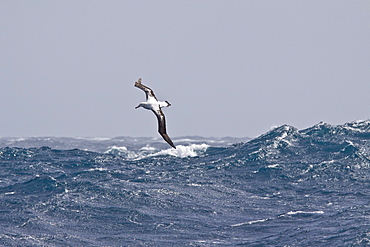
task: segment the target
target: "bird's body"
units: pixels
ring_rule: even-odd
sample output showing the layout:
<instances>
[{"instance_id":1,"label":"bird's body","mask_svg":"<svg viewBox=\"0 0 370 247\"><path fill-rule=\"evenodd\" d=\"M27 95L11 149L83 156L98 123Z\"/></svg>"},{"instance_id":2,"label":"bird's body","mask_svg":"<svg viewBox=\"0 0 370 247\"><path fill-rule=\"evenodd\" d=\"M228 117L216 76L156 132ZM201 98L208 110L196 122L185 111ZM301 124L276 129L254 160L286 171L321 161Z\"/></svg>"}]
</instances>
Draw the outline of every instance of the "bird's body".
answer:
<instances>
[{"instance_id":1,"label":"bird's body","mask_svg":"<svg viewBox=\"0 0 370 247\"><path fill-rule=\"evenodd\" d=\"M153 110L157 111L159 109L163 107L165 107L170 106L166 103L168 102L159 102L161 101L154 102L148 101L146 102L141 102L137 108L140 107L142 107L148 110Z\"/></svg>"},{"instance_id":2,"label":"bird's body","mask_svg":"<svg viewBox=\"0 0 370 247\"><path fill-rule=\"evenodd\" d=\"M169 136L167 135L166 130L166 126L165 117L161 109L163 107L169 107L171 104L167 101L158 101L152 90L148 87L142 84L141 83L141 78L140 78L135 82L134 86L139 88L145 92L146 96L146 102L141 102L137 107L136 105L135 109L142 107L148 110L151 110L157 116L158 124L158 131L165 141L174 148L176 149L176 148Z\"/></svg>"}]
</instances>

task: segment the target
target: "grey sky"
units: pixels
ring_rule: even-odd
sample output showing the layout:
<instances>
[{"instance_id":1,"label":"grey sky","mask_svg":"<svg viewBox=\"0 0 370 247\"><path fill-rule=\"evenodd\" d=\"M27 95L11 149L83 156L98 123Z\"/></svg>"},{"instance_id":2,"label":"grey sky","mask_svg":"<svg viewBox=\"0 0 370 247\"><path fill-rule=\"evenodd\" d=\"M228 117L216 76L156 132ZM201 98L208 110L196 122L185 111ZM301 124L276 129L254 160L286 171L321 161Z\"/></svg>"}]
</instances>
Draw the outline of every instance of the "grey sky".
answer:
<instances>
[{"instance_id":1,"label":"grey sky","mask_svg":"<svg viewBox=\"0 0 370 247\"><path fill-rule=\"evenodd\" d=\"M160 100L167 100L173 105L165 110L169 135L174 137L184 135L253 137L263 133L275 125L289 124L302 129L322 121L337 124L370 117L370 1L313 0L309 1L286 0L282 1L244 0L219 1L215 0L179 1L20 1L0 0L0 136L158 136L156 118L151 112L133 107L145 99L144 93L133 86L136 79L142 76L144 84L150 86Z\"/></svg>"}]
</instances>

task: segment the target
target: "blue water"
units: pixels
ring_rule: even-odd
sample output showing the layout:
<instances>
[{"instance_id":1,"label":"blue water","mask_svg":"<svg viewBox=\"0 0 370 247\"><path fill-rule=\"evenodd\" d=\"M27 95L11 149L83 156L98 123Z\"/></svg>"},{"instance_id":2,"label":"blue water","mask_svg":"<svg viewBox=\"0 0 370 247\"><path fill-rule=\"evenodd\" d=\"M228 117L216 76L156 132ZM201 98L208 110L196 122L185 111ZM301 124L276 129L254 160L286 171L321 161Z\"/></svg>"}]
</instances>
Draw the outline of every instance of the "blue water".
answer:
<instances>
[{"instance_id":1,"label":"blue water","mask_svg":"<svg viewBox=\"0 0 370 247\"><path fill-rule=\"evenodd\" d=\"M117 138L0 138L0 245L5 246L366 246L370 244L370 121L358 121L336 126L322 123L302 131L287 125L278 127L254 139L212 138L190 137L173 139L178 149L171 149L162 139L121 137Z\"/></svg>"}]
</instances>

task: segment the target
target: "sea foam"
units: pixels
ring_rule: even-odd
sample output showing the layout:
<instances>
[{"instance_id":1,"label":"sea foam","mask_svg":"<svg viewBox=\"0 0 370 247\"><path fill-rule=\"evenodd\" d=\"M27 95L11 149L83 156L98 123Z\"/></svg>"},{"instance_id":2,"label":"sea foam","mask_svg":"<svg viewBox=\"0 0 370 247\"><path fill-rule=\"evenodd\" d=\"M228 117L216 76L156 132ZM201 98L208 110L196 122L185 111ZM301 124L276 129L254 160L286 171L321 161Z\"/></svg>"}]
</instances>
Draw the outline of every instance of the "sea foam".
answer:
<instances>
[{"instance_id":1,"label":"sea foam","mask_svg":"<svg viewBox=\"0 0 370 247\"><path fill-rule=\"evenodd\" d=\"M176 149L171 148L164 150L162 150L156 153L149 155L150 156L154 156L169 155L182 158L189 157L195 157L202 153L206 151L209 146L209 145L202 143L204 144L192 144L188 146L180 145L177 146Z\"/></svg>"},{"instance_id":2,"label":"sea foam","mask_svg":"<svg viewBox=\"0 0 370 247\"><path fill-rule=\"evenodd\" d=\"M157 156L165 156L169 155L181 158L191 157L195 157L205 152L210 145L204 144L193 144L185 146L186 145L178 145L176 149L170 148L158 151L156 148L146 146L142 148L138 151L133 151L129 150L124 146L121 147L115 146L110 147L103 153L108 154L119 155L131 160L137 160Z\"/></svg>"}]
</instances>

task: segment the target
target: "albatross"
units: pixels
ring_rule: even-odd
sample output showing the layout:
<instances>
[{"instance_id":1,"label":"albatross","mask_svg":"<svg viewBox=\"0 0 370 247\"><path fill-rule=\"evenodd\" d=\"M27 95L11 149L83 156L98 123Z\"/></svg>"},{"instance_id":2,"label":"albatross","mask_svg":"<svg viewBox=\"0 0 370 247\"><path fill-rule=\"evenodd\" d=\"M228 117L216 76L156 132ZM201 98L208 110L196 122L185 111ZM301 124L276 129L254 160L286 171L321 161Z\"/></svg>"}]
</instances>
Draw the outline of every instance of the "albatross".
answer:
<instances>
[{"instance_id":1,"label":"albatross","mask_svg":"<svg viewBox=\"0 0 370 247\"><path fill-rule=\"evenodd\" d=\"M150 110L157 116L158 124L158 131L159 133L166 142L171 146L176 149L176 148L169 136L167 135L166 131L166 127L165 116L160 108L164 107L168 107L172 105L167 101L158 101L153 91L153 90L146 86L141 83L141 78L140 78L135 82L134 86L144 91L146 95L146 102L141 102L137 107L136 105L135 109L142 107L145 109Z\"/></svg>"}]
</instances>

